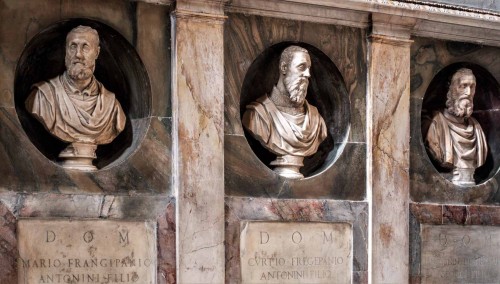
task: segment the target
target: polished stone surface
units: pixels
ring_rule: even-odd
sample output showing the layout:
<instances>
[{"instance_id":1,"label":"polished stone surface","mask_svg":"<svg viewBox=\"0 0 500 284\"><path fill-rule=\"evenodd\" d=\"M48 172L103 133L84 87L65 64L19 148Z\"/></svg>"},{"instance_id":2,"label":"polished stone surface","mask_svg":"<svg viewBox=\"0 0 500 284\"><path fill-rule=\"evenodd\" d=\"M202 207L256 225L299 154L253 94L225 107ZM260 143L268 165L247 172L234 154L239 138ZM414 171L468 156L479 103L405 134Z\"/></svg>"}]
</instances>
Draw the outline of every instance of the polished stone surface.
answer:
<instances>
[{"instance_id":1,"label":"polished stone surface","mask_svg":"<svg viewBox=\"0 0 500 284\"><path fill-rule=\"evenodd\" d=\"M419 203L410 203L411 220L418 222L412 225L425 224L442 225L446 224L469 225L500 226L500 206L472 205L433 204Z\"/></svg>"},{"instance_id":2,"label":"polished stone surface","mask_svg":"<svg viewBox=\"0 0 500 284\"><path fill-rule=\"evenodd\" d=\"M429 2L434 2L438 4L442 4L454 6L460 6L470 8L475 8L479 9L495 11L496 12L500 12L500 0L478 0L474 1L462 0L429 0Z\"/></svg>"},{"instance_id":3,"label":"polished stone surface","mask_svg":"<svg viewBox=\"0 0 500 284\"><path fill-rule=\"evenodd\" d=\"M500 197L498 193L500 158L500 145L499 141L500 131L496 124L500 117L500 93L498 92L500 76L500 65L490 58L496 58L499 48L472 44L422 38L417 37L411 48L411 141L410 162L411 196L412 200L418 202L463 203L471 204L500 202ZM462 67L470 68L475 73L477 84L474 100L474 111L472 115L478 120L486 136L489 152L484 165L476 170L475 180L478 185L469 187L458 187L447 180L445 175L438 173L441 169L432 163L424 147L424 136L427 130L432 112L443 107L448 84L450 77L454 71Z\"/></svg>"},{"instance_id":4,"label":"polished stone surface","mask_svg":"<svg viewBox=\"0 0 500 284\"><path fill-rule=\"evenodd\" d=\"M254 154L244 136L225 135L225 182L226 194L233 196L255 196L279 198L330 198L352 200L363 200L365 195L366 177L366 145L362 143L348 143L344 148L343 153L332 167L319 174L305 179L293 180L282 178L262 163ZM345 172L356 173L356 178L346 174Z\"/></svg>"},{"instance_id":5,"label":"polished stone surface","mask_svg":"<svg viewBox=\"0 0 500 284\"><path fill-rule=\"evenodd\" d=\"M0 201L0 244L1 242L0 251L0 271L3 271L0 274L0 283L17 283L18 281L17 265L18 251L16 235L16 218L11 212L7 206Z\"/></svg>"},{"instance_id":6,"label":"polished stone surface","mask_svg":"<svg viewBox=\"0 0 500 284\"><path fill-rule=\"evenodd\" d=\"M3 25L0 25L0 35L4 40L0 44L0 149L0 159L5 162L0 164L0 187L12 191L39 192L107 193L116 192L126 192L169 193L171 186L171 126L170 89L166 83L170 75L170 61L170 44L168 40L158 40L147 35L152 32L164 39L170 38L170 19L163 16L169 12L170 7L114 0L104 3L97 1L62 1L55 4L51 1L12 1L8 0L0 11L0 16ZM144 98L149 93L145 90L134 99L126 103L137 116L131 116L123 137L116 138L122 141L118 151L114 151L115 144L98 150L98 155L109 160L97 165L103 168L93 173L84 173L64 169L53 162L51 158L41 153L29 138L21 122L20 114L16 108L15 73L18 61L25 47L39 32L56 23L63 26L65 22L60 21L68 18L90 18L110 26L136 49L147 71L151 90L149 98ZM5 27L11 25L25 31L22 36ZM151 108L144 110L147 100ZM149 53L154 46L156 55ZM110 77L123 75L117 74L106 74ZM53 62L58 66L62 62Z\"/></svg>"},{"instance_id":7,"label":"polished stone surface","mask_svg":"<svg viewBox=\"0 0 500 284\"><path fill-rule=\"evenodd\" d=\"M409 60L410 42L408 33L406 38L397 38L385 35L379 35L371 34L371 59L369 70L369 110L368 118L371 122L370 133L371 143L368 163L371 167L371 180L372 208L370 214L372 214L372 276L373 283L408 283L409 272L408 261L408 219L409 179L408 173L409 161L409 119L410 75ZM379 29L390 34L391 30ZM384 22L378 23L383 26Z\"/></svg>"},{"instance_id":8,"label":"polished stone surface","mask_svg":"<svg viewBox=\"0 0 500 284\"><path fill-rule=\"evenodd\" d=\"M429 225L421 225L421 283L496 283L500 282L500 272L498 268L500 261L500 250L496 249L500 246L500 228L491 226L471 226L445 225L441 226Z\"/></svg>"},{"instance_id":9,"label":"polished stone surface","mask_svg":"<svg viewBox=\"0 0 500 284\"><path fill-rule=\"evenodd\" d=\"M0 38L5 39L0 42L0 157L0 184L1 214L5 221L0 227L2 247L0 255L0 283L17 283L17 269L14 264L17 257L16 238L16 219L23 217L58 218L56 217L150 220L157 221L158 257L156 283L176 283L175 212L176 201L172 197L171 135L172 129L170 58L171 54L169 6L119 0L101 1L94 0L78 1L72 0L56 1L0 1ZM121 41L105 36L101 46L117 48L116 44L124 41L138 52L141 61L127 62L125 48L120 54L103 50L101 55L114 55L100 58L116 65L116 59L126 68L134 64L143 64L149 78L148 85L126 102L130 124L126 126L127 135L121 137L124 148L116 150L116 145L111 144L97 150L110 161L100 164L101 169L92 173L65 170L41 153L29 138L21 122L15 100L23 100L16 96L15 77L18 61L29 42L47 28L53 26L63 27L69 21L96 21L111 28L122 36ZM108 78L124 77L119 71L103 74ZM61 47L48 45L42 51L58 51ZM61 62L51 61L53 57L46 57L53 66L61 66ZM137 83L132 80L123 85L132 85ZM7 26L18 27L17 33Z\"/></svg>"},{"instance_id":10,"label":"polished stone surface","mask_svg":"<svg viewBox=\"0 0 500 284\"><path fill-rule=\"evenodd\" d=\"M240 246L240 258L242 273L242 283L351 283L352 269L352 226L347 223L313 223L283 222L245 222L241 222Z\"/></svg>"},{"instance_id":11,"label":"polished stone surface","mask_svg":"<svg viewBox=\"0 0 500 284\"><path fill-rule=\"evenodd\" d=\"M6 272L0 275L0 283L17 283L18 276L16 262L18 256L16 223L19 218L27 219L32 218L72 218L76 219L87 218L93 219L97 218L115 220L156 220L157 228L157 247L158 255L157 284L176 283L176 253L175 242L176 238L175 213L175 200L170 197L146 196L132 196L94 195L90 196L82 195L68 195L40 193L23 195L12 193L1 193L0 212L0 241L2 245L0 257L0 271Z\"/></svg>"},{"instance_id":12,"label":"polished stone surface","mask_svg":"<svg viewBox=\"0 0 500 284\"><path fill-rule=\"evenodd\" d=\"M298 198L311 198L326 197L359 200L364 199L366 149L365 128L366 101L365 97L366 81L366 47L364 30L351 28L331 26L311 23L237 14L228 14L225 31L225 121L225 188L227 194L234 195L266 196L268 191L273 196L291 196L287 192L294 192ZM265 160L260 153L254 153L255 149L245 137L241 121L242 110L247 102L262 95L260 91L264 85L256 82L245 87L245 78L255 60L266 52L279 52L271 47L293 42L305 46L312 46L333 62L345 84L345 93L341 92L340 83L333 78L332 88L338 87L338 97L330 107L336 111L325 121L334 121L328 129L333 140L329 142L333 150L325 150L311 161L305 160L305 168L309 168L305 180L289 181L272 172L261 160ZM357 173L357 179L348 180L345 176L345 162L351 171ZM326 106L321 104L321 100L329 95L324 93L324 97L318 96L316 106L320 109ZM256 71L256 79L265 76ZM349 102L345 110L342 98ZM271 66L263 65L264 70L272 70ZM329 68L319 74L327 76ZM328 106L325 111L331 111ZM315 65L320 66L321 61Z\"/></svg>"},{"instance_id":13,"label":"polished stone surface","mask_svg":"<svg viewBox=\"0 0 500 284\"><path fill-rule=\"evenodd\" d=\"M175 13L175 31L176 37L174 53L176 57L173 82L173 101L172 105L174 132L174 186L178 195L176 216L177 220L177 283L222 283L224 278L224 199L224 160L223 156L224 142L223 107L224 99L223 22L225 18L218 14L204 14L196 13L191 1L177 1L177 9ZM217 3L208 2L203 8L218 7ZM218 13L222 13L221 6Z\"/></svg>"},{"instance_id":14,"label":"polished stone surface","mask_svg":"<svg viewBox=\"0 0 500 284\"><path fill-rule=\"evenodd\" d=\"M19 254L18 269L19 283L41 283L53 281L74 281L78 283L95 282L137 282L147 284L156 283L157 252L156 224L151 222L114 221L104 220L33 220L22 219L17 222L17 234Z\"/></svg>"},{"instance_id":15,"label":"polished stone surface","mask_svg":"<svg viewBox=\"0 0 500 284\"><path fill-rule=\"evenodd\" d=\"M287 226L287 222L317 223L322 221L326 224L339 223L349 224L352 228L352 283L368 283L368 204L364 202L355 202L328 200L292 199L259 198L242 197L226 197L226 228L225 232L226 252L226 276L225 283L242 283L242 264L240 259L241 233L242 228L241 224L247 221L281 222Z\"/></svg>"},{"instance_id":16,"label":"polished stone surface","mask_svg":"<svg viewBox=\"0 0 500 284\"><path fill-rule=\"evenodd\" d=\"M500 227L500 206L439 204L414 203L410 203L410 236L410 271L411 283L419 284L423 282L422 269L421 261L423 261L422 256L423 251L422 247L421 228L425 226L442 227L446 227L443 225L451 225L465 231L472 229L480 231L487 230ZM469 247L464 247L465 250Z\"/></svg>"}]
</instances>

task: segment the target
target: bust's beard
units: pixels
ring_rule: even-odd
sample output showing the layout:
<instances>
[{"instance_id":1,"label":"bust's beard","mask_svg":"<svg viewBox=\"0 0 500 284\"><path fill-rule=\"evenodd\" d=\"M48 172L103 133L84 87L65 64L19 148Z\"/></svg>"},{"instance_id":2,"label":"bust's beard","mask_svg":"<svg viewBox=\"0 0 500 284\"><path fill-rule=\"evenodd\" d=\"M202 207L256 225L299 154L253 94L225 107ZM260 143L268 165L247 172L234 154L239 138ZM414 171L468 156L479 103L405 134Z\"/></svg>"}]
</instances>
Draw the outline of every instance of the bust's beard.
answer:
<instances>
[{"instance_id":1,"label":"bust's beard","mask_svg":"<svg viewBox=\"0 0 500 284\"><path fill-rule=\"evenodd\" d=\"M70 78L76 81L85 80L89 79L94 75L95 63L90 60L80 60L66 56L65 61L66 69Z\"/></svg>"},{"instance_id":2,"label":"bust's beard","mask_svg":"<svg viewBox=\"0 0 500 284\"><path fill-rule=\"evenodd\" d=\"M90 67L82 63L83 64L71 64L67 67L67 71L70 78L74 80L86 80L92 77L93 73L93 68Z\"/></svg>"},{"instance_id":3,"label":"bust's beard","mask_svg":"<svg viewBox=\"0 0 500 284\"><path fill-rule=\"evenodd\" d=\"M305 100L305 98L307 94L308 83L308 79L306 78L299 77L297 78L293 78L285 77L284 83L285 83L286 90L288 91L290 100L291 100L294 105L302 106Z\"/></svg>"},{"instance_id":4,"label":"bust's beard","mask_svg":"<svg viewBox=\"0 0 500 284\"><path fill-rule=\"evenodd\" d=\"M473 111L473 103L468 99L456 99L446 103L448 107L448 112L458 117L467 117L467 118L471 116Z\"/></svg>"}]
</instances>

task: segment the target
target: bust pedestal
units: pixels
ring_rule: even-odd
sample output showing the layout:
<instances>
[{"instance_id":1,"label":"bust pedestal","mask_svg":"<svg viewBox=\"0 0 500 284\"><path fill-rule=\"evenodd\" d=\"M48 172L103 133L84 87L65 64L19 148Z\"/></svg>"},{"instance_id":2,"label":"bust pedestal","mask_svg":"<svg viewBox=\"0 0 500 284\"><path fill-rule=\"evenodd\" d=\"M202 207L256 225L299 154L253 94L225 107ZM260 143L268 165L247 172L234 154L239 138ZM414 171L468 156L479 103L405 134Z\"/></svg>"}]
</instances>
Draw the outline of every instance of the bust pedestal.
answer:
<instances>
[{"instance_id":1,"label":"bust pedestal","mask_svg":"<svg viewBox=\"0 0 500 284\"><path fill-rule=\"evenodd\" d=\"M292 179L299 179L304 177L299 171L303 164L304 157L288 155L279 156L269 164L273 166L277 166L272 170L280 175Z\"/></svg>"},{"instance_id":2,"label":"bust pedestal","mask_svg":"<svg viewBox=\"0 0 500 284\"><path fill-rule=\"evenodd\" d=\"M97 146L96 144L88 143L77 142L73 142L68 146L59 154L59 158L63 159L63 162L60 164L65 168L78 170L89 171L96 171L97 169L92 163L93 160L97 158L95 153Z\"/></svg>"},{"instance_id":3,"label":"bust pedestal","mask_svg":"<svg viewBox=\"0 0 500 284\"><path fill-rule=\"evenodd\" d=\"M453 176L452 180L453 184L460 186L474 186L475 182L473 177L475 169L476 168L455 168L453 171Z\"/></svg>"}]
</instances>

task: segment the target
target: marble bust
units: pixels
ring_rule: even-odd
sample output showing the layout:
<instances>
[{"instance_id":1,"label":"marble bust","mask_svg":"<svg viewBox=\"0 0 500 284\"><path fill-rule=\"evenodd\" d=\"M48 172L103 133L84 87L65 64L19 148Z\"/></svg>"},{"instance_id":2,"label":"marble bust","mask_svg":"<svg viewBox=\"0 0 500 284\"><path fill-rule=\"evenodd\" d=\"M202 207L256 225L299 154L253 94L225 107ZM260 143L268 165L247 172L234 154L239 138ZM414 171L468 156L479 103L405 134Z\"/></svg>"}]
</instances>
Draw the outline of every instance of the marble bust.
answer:
<instances>
[{"instance_id":1,"label":"marble bust","mask_svg":"<svg viewBox=\"0 0 500 284\"><path fill-rule=\"evenodd\" d=\"M279 80L270 93L263 96L246 106L242 121L243 126L268 150L277 155L277 159L270 163L276 173L284 177L297 179L303 177L299 170L303 165L304 157L312 155L317 152L319 145L327 136L327 129L324 121L317 109L306 101L307 89L310 76L311 61L307 50L297 46L289 46L282 52L279 63Z\"/></svg>"},{"instance_id":2,"label":"marble bust","mask_svg":"<svg viewBox=\"0 0 500 284\"><path fill-rule=\"evenodd\" d=\"M97 168L91 164L96 157L95 152L97 145L110 143L125 127L126 118L120 104L113 93L109 91L94 77L95 63L100 51L99 36L96 30L86 26L79 26L67 33L65 49L65 61L66 71L57 77L35 84L25 103L27 109L52 135L65 142L71 143L58 155L62 160L62 166L67 168L91 171Z\"/></svg>"},{"instance_id":3,"label":"marble bust","mask_svg":"<svg viewBox=\"0 0 500 284\"><path fill-rule=\"evenodd\" d=\"M427 147L433 159L437 161L442 167L453 170L452 182L457 185L462 186L468 186L475 185L474 176L475 169L484 164L488 151L487 142L483 131L478 121L471 116L473 111L473 99L475 94L476 78L470 69L462 68L455 72L452 77L449 89L447 95L446 108L441 111L435 112L426 137L426 141Z\"/></svg>"}]
</instances>

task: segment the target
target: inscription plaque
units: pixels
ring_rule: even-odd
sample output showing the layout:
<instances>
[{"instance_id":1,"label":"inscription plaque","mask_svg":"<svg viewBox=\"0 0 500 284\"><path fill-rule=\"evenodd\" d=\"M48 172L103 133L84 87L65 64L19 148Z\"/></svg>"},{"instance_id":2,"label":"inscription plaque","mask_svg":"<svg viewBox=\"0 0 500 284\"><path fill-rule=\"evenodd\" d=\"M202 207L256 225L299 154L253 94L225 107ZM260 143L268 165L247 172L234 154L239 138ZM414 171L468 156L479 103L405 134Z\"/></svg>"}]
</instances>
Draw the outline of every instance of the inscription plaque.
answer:
<instances>
[{"instance_id":1,"label":"inscription plaque","mask_svg":"<svg viewBox=\"0 0 500 284\"><path fill-rule=\"evenodd\" d=\"M156 283L156 225L152 222L140 222L97 220L18 220L18 242L19 254L18 267L20 284L31 283L134 283L149 284Z\"/></svg>"},{"instance_id":2,"label":"inscription plaque","mask_svg":"<svg viewBox=\"0 0 500 284\"><path fill-rule=\"evenodd\" d=\"M347 223L296 223L260 222L242 222L242 228L240 240L240 254L242 283L351 283L352 273L352 225Z\"/></svg>"},{"instance_id":3,"label":"inscription plaque","mask_svg":"<svg viewBox=\"0 0 500 284\"><path fill-rule=\"evenodd\" d=\"M500 227L486 226L479 226L439 225L441 226L423 224L421 227L421 267L422 283L500 283Z\"/></svg>"}]
</instances>

